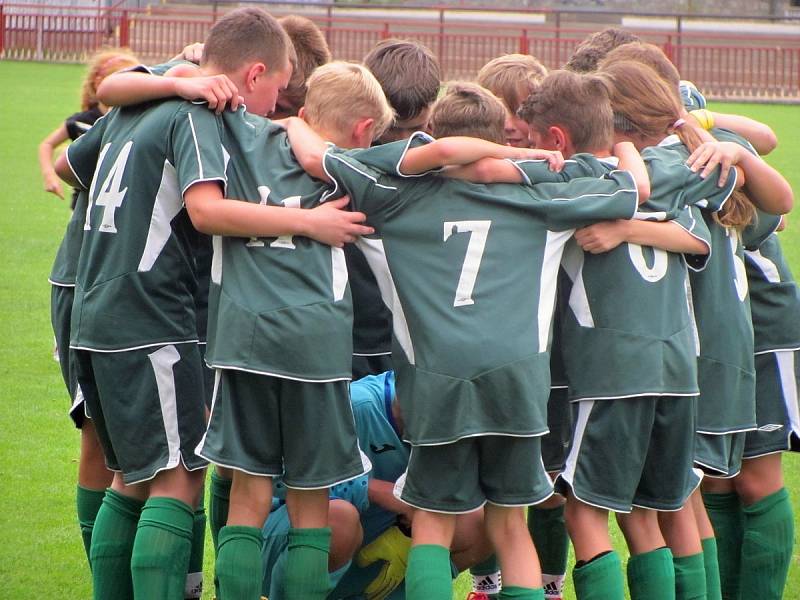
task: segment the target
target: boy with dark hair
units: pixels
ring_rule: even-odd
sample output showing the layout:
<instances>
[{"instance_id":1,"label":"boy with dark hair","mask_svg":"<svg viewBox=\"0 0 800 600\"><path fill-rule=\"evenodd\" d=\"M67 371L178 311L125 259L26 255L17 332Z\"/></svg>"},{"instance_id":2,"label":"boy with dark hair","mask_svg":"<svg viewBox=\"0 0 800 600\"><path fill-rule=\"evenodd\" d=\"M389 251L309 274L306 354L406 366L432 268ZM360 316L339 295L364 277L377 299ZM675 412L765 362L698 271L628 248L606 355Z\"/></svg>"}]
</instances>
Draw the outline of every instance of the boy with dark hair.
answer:
<instances>
[{"instance_id":1,"label":"boy with dark hair","mask_svg":"<svg viewBox=\"0 0 800 600\"><path fill-rule=\"evenodd\" d=\"M314 69L331 61L331 54L324 36L320 29L311 21L304 17L296 15L290 15L277 19L287 33L292 42L297 58L296 65L287 88L279 93L275 110L271 116L274 120L297 115L298 110L304 105L307 89L306 82Z\"/></svg>"},{"instance_id":2,"label":"boy with dark hair","mask_svg":"<svg viewBox=\"0 0 800 600\"><path fill-rule=\"evenodd\" d=\"M110 467L118 471L98 513L91 551L95 598L178 598L183 594L193 523L193 507L202 485L205 461L193 453L205 427L201 362L197 347L195 229L216 216L225 232L267 235L308 232L336 243L364 229L353 224L359 218L316 211L288 210L230 201L209 206L191 202L186 195L199 185L219 186L227 181L226 168L236 163L225 158L217 119L204 107L173 100L113 110L65 153L57 164L59 175L78 186L90 187L73 309L71 347L77 349L78 378ZM187 83L220 82L235 85L253 110L266 114L273 109L277 92L289 80L288 39L274 19L259 9L241 9L224 16L210 31L200 81L153 77L152 99Z\"/></svg>"},{"instance_id":3,"label":"boy with dark hair","mask_svg":"<svg viewBox=\"0 0 800 600\"><path fill-rule=\"evenodd\" d=\"M416 131L425 129L431 106L436 99L441 83L441 72L437 58L428 48L418 42L410 40L387 39L379 43L365 55L363 62L380 82L389 102L396 114L396 119L392 126L379 139L380 143L404 139Z\"/></svg>"},{"instance_id":4,"label":"boy with dark hair","mask_svg":"<svg viewBox=\"0 0 800 600\"><path fill-rule=\"evenodd\" d=\"M441 84L441 71L436 57L428 48L412 40L387 39L377 44L364 58L364 63L380 83L395 114L395 122L376 142L382 143L406 138L415 131L426 130L430 107L436 98ZM353 377L357 379L369 374L376 374L391 370L391 331L389 310L382 303L377 283L361 251L354 245L344 247L353 298Z\"/></svg>"},{"instance_id":5,"label":"boy with dark hair","mask_svg":"<svg viewBox=\"0 0 800 600\"><path fill-rule=\"evenodd\" d=\"M424 175L460 148L460 159L473 160L482 156L514 157L512 148L464 138L444 139L422 148L409 148L425 136L418 133L409 142L388 145L354 153L327 152L323 142L293 120L288 134L300 161L312 174L332 180L370 213L377 237L360 241L381 286L384 301L392 308L395 331L394 352L399 398L412 451L407 472L395 485L395 496L415 507L407 581L407 598L434 600L452 597L448 550L457 514L485 506L486 529L502 566L504 585L499 598L543 598L536 554L527 530L523 507L545 499L553 492L539 457L539 437L547 430L544 415L549 383L549 359L547 351L554 290L553 265L574 225L608 217L631 217L639 197L631 173L536 186L486 186ZM459 94L443 96L432 112L447 112ZM479 86L474 93L487 102L500 102ZM528 168L549 174L544 160ZM519 301L531 301L532 310L520 310Z\"/></svg>"}]
</instances>

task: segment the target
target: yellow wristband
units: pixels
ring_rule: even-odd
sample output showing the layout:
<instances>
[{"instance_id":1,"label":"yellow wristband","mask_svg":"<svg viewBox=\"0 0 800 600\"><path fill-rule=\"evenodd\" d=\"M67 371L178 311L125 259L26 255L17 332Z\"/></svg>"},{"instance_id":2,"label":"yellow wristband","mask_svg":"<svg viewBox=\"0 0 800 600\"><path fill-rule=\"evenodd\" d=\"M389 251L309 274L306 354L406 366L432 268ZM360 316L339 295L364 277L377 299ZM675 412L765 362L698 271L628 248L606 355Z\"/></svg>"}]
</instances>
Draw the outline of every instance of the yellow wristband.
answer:
<instances>
[{"instance_id":1,"label":"yellow wristband","mask_svg":"<svg viewBox=\"0 0 800 600\"><path fill-rule=\"evenodd\" d=\"M689 113L692 116L698 121L701 127L706 130L711 130L714 126L714 119L713 115L709 110L705 109L697 109L699 110L694 110Z\"/></svg>"}]
</instances>

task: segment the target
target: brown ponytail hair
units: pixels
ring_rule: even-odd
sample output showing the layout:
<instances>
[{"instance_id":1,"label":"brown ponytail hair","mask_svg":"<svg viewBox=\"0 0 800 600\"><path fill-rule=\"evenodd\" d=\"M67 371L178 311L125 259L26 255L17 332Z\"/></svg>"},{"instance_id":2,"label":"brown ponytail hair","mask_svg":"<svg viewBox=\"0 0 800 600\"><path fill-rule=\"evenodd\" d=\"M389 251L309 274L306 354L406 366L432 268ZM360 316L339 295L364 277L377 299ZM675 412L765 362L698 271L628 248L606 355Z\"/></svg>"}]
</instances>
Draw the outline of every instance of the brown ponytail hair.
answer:
<instances>
[{"instance_id":1,"label":"brown ponytail hair","mask_svg":"<svg viewBox=\"0 0 800 600\"><path fill-rule=\"evenodd\" d=\"M614 125L617 132L639 135L646 138L659 138L674 132L691 153L705 141L712 141L713 137L702 130L694 119L682 119L684 111L679 99L669 85L649 66L633 61L607 63L597 75L607 84L614 114ZM755 215L755 209L744 193L737 189L731 196L722 209L715 217L720 224L741 229L752 221Z\"/></svg>"}]
</instances>

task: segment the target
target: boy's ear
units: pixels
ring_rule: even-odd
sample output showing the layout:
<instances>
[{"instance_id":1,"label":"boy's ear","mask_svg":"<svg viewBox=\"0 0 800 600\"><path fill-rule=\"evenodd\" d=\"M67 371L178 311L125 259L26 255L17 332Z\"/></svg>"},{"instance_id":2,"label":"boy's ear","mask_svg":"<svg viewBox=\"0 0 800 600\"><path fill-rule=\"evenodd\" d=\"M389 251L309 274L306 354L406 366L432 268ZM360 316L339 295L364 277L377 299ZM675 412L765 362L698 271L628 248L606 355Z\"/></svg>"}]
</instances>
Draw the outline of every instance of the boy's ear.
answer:
<instances>
[{"instance_id":1,"label":"boy's ear","mask_svg":"<svg viewBox=\"0 0 800 600\"><path fill-rule=\"evenodd\" d=\"M354 147L368 148L372 143L374 135L375 121L373 118L366 118L356 121L353 130L353 137Z\"/></svg>"},{"instance_id":2,"label":"boy's ear","mask_svg":"<svg viewBox=\"0 0 800 600\"><path fill-rule=\"evenodd\" d=\"M548 128L548 133L551 137L555 148L566 155L566 149L569 144L569 141L566 132L561 128L557 126L552 126Z\"/></svg>"},{"instance_id":3,"label":"boy's ear","mask_svg":"<svg viewBox=\"0 0 800 600\"><path fill-rule=\"evenodd\" d=\"M307 122L307 120L305 116L306 113L304 105L298 109L298 112L297 117L301 119L306 122Z\"/></svg>"},{"instance_id":4,"label":"boy's ear","mask_svg":"<svg viewBox=\"0 0 800 600\"><path fill-rule=\"evenodd\" d=\"M245 81L248 91L253 91L257 82L258 78L266 73L267 69L263 62L255 62L247 68L245 75Z\"/></svg>"}]
</instances>

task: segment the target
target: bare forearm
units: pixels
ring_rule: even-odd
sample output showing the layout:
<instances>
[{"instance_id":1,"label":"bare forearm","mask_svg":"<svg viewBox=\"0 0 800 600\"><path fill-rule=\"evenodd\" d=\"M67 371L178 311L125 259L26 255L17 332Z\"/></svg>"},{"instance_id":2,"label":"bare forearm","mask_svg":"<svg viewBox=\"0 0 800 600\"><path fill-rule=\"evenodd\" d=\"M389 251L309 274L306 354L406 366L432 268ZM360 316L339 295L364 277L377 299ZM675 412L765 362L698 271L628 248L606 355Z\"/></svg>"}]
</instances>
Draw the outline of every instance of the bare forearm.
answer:
<instances>
[{"instance_id":1,"label":"bare forearm","mask_svg":"<svg viewBox=\"0 0 800 600\"><path fill-rule=\"evenodd\" d=\"M784 214L789 212L793 205L793 194L791 186L781 174L760 158L746 151L738 164L743 168L746 178L744 189L751 201L760 209L773 214Z\"/></svg>"},{"instance_id":2,"label":"bare forearm","mask_svg":"<svg viewBox=\"0 0 800 600\"><path fill-rule=\"evenodd\" d=\"M158 99L171 97L177 95L175 78L158 76L145 73L133 72L125 72L123 73L116 73L104 79L97 90L97 96L100 101L108 106L125 106Z\"/></svg>"},{"instance_id":3,"label":"bare forearm","mask_svg":"<svg viewBox=\"0 0 800 600\"><path fill-rule=\"evenodd\" d=\"M438 139L426 145L409 149L400 165L401 172L408 174L417 174L450 165L466 165L484 158L504 159L509 158L520 158L524 155L516 148L505 146L476 138L455 136Z\"/></svg>"},{"instance_id":4,"label":"bare forearm","mask_svg":"<svg viewBox=\"0 0 800 600\"><path fill-rule=\"evenodd\" d=\"M193 199L187 192L186 205L194 227L205 234L239 237L275 237L283 235L308 235L306 210L263 205L237 200L221 198L211 201Z\"/></svg>"},{"instance_id":5,"label":"bare forearm","mask_svg":"<svg viewBox=\"0 0 800 600\"><path fill-rule=\"evenodd\" d=\"M710 252L707 244L691 234L678 224L670 222L660 222L632 220L623 222L626 228L626 242L649 246L676 253L706 255Z\"/></svg>"},{"instance_id":6,"label":"bare forearm","mask_svg":"<svg viewBox=\"0 0 800 600\"><path fill-rule=\"evenodd\" d=\"M774 132L768 125L744 116L724 113L717 113L712 113L715 126L733 131L748 140L760 155L765 155L774 150L777 145L777 138Z\"/></svg>"}]
</instances>

